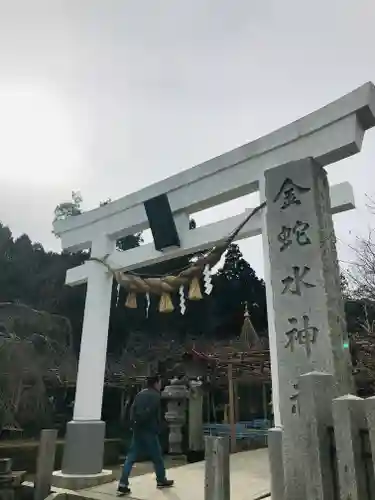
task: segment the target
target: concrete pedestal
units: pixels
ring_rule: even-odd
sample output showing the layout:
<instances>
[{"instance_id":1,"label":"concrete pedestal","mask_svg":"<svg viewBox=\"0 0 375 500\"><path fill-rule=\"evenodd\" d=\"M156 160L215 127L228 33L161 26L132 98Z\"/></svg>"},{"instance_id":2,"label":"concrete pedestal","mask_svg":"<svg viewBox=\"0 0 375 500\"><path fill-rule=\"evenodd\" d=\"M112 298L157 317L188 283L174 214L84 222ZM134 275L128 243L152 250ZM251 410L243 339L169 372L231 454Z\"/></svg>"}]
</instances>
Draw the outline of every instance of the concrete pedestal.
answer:
<instances>
[{"instance_id":1,"label":"concrete pedestal","mask_svg":"<svg viewBox=\"0 0 375 500\"><path fill-rule=\"evenodd\" d=\"M103 467L105 429L105 423L101 421L70 421L67 426L66 439L62 467L62 473L66 475L90 475L101 474Z\"/></svg>"},{"instance_id":2,"label":"concrete pedestal","mask_svg":"<svg viewBox=\"0 0 375 500\"><path fill-rule=\"evenodd\" d=\"M67 424L66 441L62 466L62 470L53 472L52 485L59 488L74 490L78 490L92 487L107 483L114 480L114 475L112 471L108 470L103 470L104 444L105 434L105 423L102 421L72 421Z\"/></svg>"},{"instance_id":3,"label":"concrete pedestal","mask_svg":"<svg viewBox=\"0 0 375 500\"><path fill-rule=\"evenodd\" d=\"M115 480L115 477L112 471L108 470L102 470L99 474L83 475L73 475L65 474L61 471L53 471L52 484L55 488L60 488L66 490L73 490L75 491L102 485L103 484L109 483Z\"/></svg>"}]
</instances>

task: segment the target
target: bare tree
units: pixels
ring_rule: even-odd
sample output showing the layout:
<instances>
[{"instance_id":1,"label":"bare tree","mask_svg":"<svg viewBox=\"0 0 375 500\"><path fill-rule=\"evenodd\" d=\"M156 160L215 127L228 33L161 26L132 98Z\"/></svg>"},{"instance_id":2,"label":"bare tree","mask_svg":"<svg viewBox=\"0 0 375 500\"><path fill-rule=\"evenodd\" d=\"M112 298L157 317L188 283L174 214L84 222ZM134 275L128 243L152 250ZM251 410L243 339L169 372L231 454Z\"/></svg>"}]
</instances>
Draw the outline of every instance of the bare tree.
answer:
<instances>
[{"instance_id":1,"label":"bare tree","mask_svg":"<svg viewBox=\"0 0 375 500\"><path fill-rule=\"evenodd\" d=\"M342 278L342 285L344 289L344 298L350 301L354 301L361 304L363 311L361 315L363 319L360 323L362 331L371 336L375 335L374 307L375 301L375 229L371 229L368 234L367 238L357 238L357 244L351 248L355 253L355 259L347 270ZM367 196L367 207L370 212L375 215L375 200Z\"/></svg>"},{"instance_id":2,"label":"bare tree","mask_svg":"<svg viewBox=\"0 0 375 500\"><path fill-rule=\"evenodd\" d=\"M355 298L364 300L375 301L375 229L371 229L367 237L365 238L361 237L357 239L356 245L352 247L356 256L355 260L347 271L347 276ZM367 195L367 207L370 213L375 214L375 200Z\"/></svg>"},{"instance_id":3,"label":"bare tree","mask_svg":"<svg viewBox=\"0 0 375 500\"><path fill-rule=\"evenodd\" d=\"M348 275L353 288L354 294L359 298L374 301L375 299L375 230L371 230L367 238L359 238L357 241L357 245L353 248L357 257L348 271Z\"/></svg>"},{"instance_id":4,"label":"bare tree","mask_svg":"<svg viewBox=\"0 0 375 500\"><path fill-rule=\"evenodd\" d=\"M68 344L42 334L32 334L22 338L16 334L7 331L3 324L0 334L0 433L5 428L22 428L25 424L36 423L44 424L52 418L52 408L48 397L46 383L56 386L75 379L77 363L73 352Z\"/></svg>"}]
</instances>

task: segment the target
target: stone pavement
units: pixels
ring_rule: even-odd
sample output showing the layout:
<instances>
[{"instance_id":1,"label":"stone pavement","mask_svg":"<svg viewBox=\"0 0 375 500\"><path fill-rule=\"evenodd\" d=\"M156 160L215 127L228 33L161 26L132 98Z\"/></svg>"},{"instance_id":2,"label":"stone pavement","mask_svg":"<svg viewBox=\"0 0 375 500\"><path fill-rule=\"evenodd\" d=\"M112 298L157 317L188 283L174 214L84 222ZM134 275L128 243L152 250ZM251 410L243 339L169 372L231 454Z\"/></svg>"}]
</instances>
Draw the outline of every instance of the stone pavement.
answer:
<instances>
[{"instance_id":1,"label":"stone pavement","mask_svg":"<svg viewBox=\"0 0 375 500\"><path fill-rule=\"evenodd\" d=\"M138 500L204 500L204 461L179 467L168 470L168 477L176 481L176 486L169 490L156 490L154 473L131 478L132 495L128 498ZM270 486L269 469L267 449L262 449L238 453L231 456L231 476L231 500L253 500L270 492ZM77 492L82 496L99 500L112 500L116 495L117 481Z\"/></svg>"}]
</instances>

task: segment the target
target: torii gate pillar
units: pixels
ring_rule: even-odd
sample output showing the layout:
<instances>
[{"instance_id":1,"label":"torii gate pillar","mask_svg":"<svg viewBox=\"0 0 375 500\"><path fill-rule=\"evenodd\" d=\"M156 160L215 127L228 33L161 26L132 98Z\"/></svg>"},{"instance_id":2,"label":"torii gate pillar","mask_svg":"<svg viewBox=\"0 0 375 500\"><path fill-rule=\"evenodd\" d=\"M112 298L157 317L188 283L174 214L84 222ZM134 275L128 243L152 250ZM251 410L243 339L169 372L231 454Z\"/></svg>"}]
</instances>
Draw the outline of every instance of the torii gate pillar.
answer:
<instances>
[{"instance_id":1,"label":"torii gate pillar","mask_svg":"<svg viewBox=\"0 0 375 500\"><path fill-rule=\"evenodd\" d=\"M99 262L89 261L88 266L89 279L87 281L87 286L76 389L73 420L67 424L66 440L61 471L54 473L53 482L55 486L66 488L78 489L113 480L113 475L111 471L103 470L103 462L105 438L105 422L101 421L103 391L106 361L108 330L113 277ZM115 242L107 238L99 238L92 243L91 257L102 257L115 249Z\"/></svg>"},{"instance_id":2,"label":"torii gate pillar","mask_svg":"<svg viewBox=\"0 0 375 500\"><path fill-rule=\"evenodd\" d=\"M91 247L92 256L102 258L108 255L107 262L113 270L131 270L202 250L224 241L226 237L244 218L244 214L189 231L187 222L189 215L259 190L264 198L264 175L265 171L291 161L311 157L321 166L329 165L360 151L365 131L375 125L375 89L372 83L368 83L315 112L268 135L151 186L94 210L54 223L54 231L61 239L63 249L73 251ZM101 264L91 261L68 271L66 283L73 286L87 281L87 292L79 364L73 422L68 425L62 472L55 473L54 484L67 487L65 480L78 481L86 486L111 479L110 471L102 471L105 425L101 420L101 413L112 281L112 277ZM115 251L115 239L149 228L144 202L162 194L167 194L181 242L181 248L160 252L151 244L123 252ZM265 252L265 268L272 377L274 417L276 426L283 426L283 416L279 410L279 396L278 361L272 293L270 282L268 258ZM352 189L346 182L330 189L332 213L337 213L354 207ZM238 239L262 234L262 228L266 227L264 216L257 214L240 232ZM263 231L264 248L268 248L267 235Z\"/></svg>"},{"instance_id":3,"label":"torii gate pillar","mask_svg":"<svg viewBox=\"0 0 375 500\"><path fill-rule=\"evenodd\" d=\"M66 449L63 460L62 471L66 474L100 474L103 467L102 459L104 452L105 422L101 421L102 400L106 361L107 343L112 287L113 277L99 262L89 261L89 278L87 282L87 287L77 382L73 419L68 425ZM91 253L92 258L114 251L115 243L107 238L93 242ZM88 448L92 453L87 453Z\"/></svg>"}]
</instances>

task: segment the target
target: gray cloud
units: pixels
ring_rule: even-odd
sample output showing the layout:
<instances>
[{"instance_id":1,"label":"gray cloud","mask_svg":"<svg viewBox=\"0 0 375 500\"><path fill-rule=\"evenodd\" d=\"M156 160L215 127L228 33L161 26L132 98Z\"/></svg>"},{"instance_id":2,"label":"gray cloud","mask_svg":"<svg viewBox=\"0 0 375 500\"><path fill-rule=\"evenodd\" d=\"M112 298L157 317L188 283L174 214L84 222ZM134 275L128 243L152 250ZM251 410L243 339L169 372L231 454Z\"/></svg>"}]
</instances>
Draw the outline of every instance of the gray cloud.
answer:
<instances>
[{"instance_id":1,"label":"gray cloud","mask_svg":"<svg viewBox=\"0 0 375 500\"><path fill-rule=\"evenodd\" d=\"M245 0L128 0L32 0L0 0L0 97L3 88L10 85L35 86L58 96L71 124L79 159L73 174L69 165L60 166L59 151L49 156L49 169L61 168L63 180L30 184L22 165L5 178L0 174L0 218L11 226L15 233L25 232L48 247L58 248L58 243L51 234L51 222L54 206L76 188L81 189L88 209L103 199L119 197L267 133L325 104L369 80L375 80L373 59L375 7L371 1L355 2L347 0L299 2L293 0L252 2ZM337 233L340 239L340 255L345 260L351 257L347 246L358 232L364 234L370 221L365 205L365 192L371 193L374 176L371 167L375 152L374 133L366 135L363 154L328 168L331 182L349 180L354 186L359 206L358 212L336 216ZM261 243L257 241L240 243L245 255L262 275ZM223 211L219 208L215 213L202 214L198 219L204 223ZM39 157L28 157L28 169L36 168ZM243 209L249 201L242 201L232 206L234 213ZM69 163L71 144L62 142ZM7 164L1 164L0 172L7 169Z\"/></svg>"}]
</instances>

